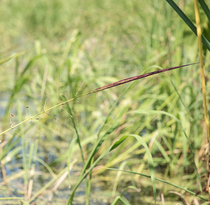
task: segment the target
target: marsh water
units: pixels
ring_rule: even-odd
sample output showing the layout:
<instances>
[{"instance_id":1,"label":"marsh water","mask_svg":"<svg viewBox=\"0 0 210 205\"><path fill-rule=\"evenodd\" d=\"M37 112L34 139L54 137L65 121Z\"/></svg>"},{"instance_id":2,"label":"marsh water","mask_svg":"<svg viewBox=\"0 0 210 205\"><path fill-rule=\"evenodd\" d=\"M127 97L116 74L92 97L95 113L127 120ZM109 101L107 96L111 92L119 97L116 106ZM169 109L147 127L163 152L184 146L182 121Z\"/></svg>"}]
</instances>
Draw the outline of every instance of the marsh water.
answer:
<instances>
[{"instance_id":1,"label":"marsh water","mask_svg":"<svg viewBox=\"0 0 210 205\"><path fill-rule=\"evenodd\" d=\"M50 186L34 200L30 203L42 205L49 204L65 204L70 196L72 188L76 183L78 179L80 171L82 167L82 163L76 164L70 172L70 178L67 176L57 188L53 190L54 185ZM124 188L132 185L139 186L139 192L131 189L127 189L124 194L124 196L132 205L143 204L155 204L150 179L145 179L141 177L136 181L133 176L124 173L120 178L120 182L118 185L116 195L120 195ZM8 180L8 184L13 195L9 194L2 177L2 172L0 172L1 179L0 184L0 197L17 197L24 198L24 174L22 164L22 152L20 149L15 158L5 164L5 168ZM109 205L115 199L112 195L113 189L113 182L115 181L117 172L112 171L108 171L99 175L93 175L92 179L90 200L90 204L99 205ZM60 142L60 151L53 148L47 140L42 148L41 145L38 150L38 154L39 158L49 164L53 163L55 160L67 147L64 143ZM52 179L52 175L47 172L45 168L40 168L41 166L36 166L39 162L36 161L35 166L35 172L33 178L33 190L32 195L44 187ZM86 205L85 179L79 187L76 193L73 204L78 205ZM171 194L171 201L166 201L165 204L171 204L175 201L179 201L182 205L182 200L175 195ZM5 205L16 204L20 204L20 202L16 200L10 200L6 201L0 201L0 204ZM56 169L65 168L66 164L64 159L61 163L57 163L54 167L54 171ZM156 204L162 204L160 197L160 195L158 195ZM161 190L164 185L157 183L157 188ZM161 176L161 168L159 167L155 170L159 172L158 176ZM16 176L16 178L10 181L10 176ZM17 148L22 143L21 140L17 144ZM78 158L81 156L73 156ZM162 193L158 191L159 194Z\"/></svg>"}]
</instances>

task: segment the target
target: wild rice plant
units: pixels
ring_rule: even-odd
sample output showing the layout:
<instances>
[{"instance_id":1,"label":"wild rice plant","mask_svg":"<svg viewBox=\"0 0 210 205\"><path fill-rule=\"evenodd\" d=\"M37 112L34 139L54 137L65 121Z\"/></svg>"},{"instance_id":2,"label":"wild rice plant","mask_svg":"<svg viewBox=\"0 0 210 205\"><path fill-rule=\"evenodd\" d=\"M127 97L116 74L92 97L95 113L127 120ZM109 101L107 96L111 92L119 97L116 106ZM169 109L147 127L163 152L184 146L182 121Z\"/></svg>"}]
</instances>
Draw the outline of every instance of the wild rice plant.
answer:
<instances>
[{"instance_id":1,"label":"wild rice plant","mask_svg":"<svg viewBox=\"0 0 210 205\"><path fill-rule=\"evenodd\" d=\"M26 2L22 0L18 3L3 2L0 10L8 26L18 25L17 36L25 36L15 48L12 42L15 38L4 28L5 24L1 23L0 30L5 31L1 64L4 77L1 90L5 93L6 102L2 107L2 143L0 156L3 179L1 183L6 190L1 200L17 200L24 204L45 202L75 204L80 200L88 204L93 204L94 200L103 201L95 196L93 191L101 181L107 181L109 194L109 203L116 204L120 201L124 204L152 203L161 197L162 204L178 200L189 193L190 199L200 204L208 200L205 194L196 192L203 188L208 191L208 184L199 179L208 169L208 148L207 152L207 170L203 165L201 160L205 144L204 137L209 133L208 126L207 104L204 97L210 92L204 89L204 75L202 61L202 46L199 42L202 77L203 99L200 91L198 70L196 64L198 58L193 58L185 50L185 40L190 36L181 37L186 31L181 21L165 2L149 1L141 4L136 0L119 2L115 1L81 1L80 5L77 1L46 1ZM197 33L195 25L174 2L168 0L167 1L196 35ZM198 35L203 42L205 63L209 58L209 42L207 37ZM132 191L140 192L140 202L136 197L134 203L125 197ZM7 167L13 162L20 168L10 178ZM67 190L66 199L52 197L60 189ZM129 184L124 186L122 178L123 172L129 173ZM207 131L203 130L202 100L204 105ZM206 17L208 18L208 8L204 1L199 1ZM34 41L34 45L23 45L25 41ZM77 195L84 185L85 195ZM23 187L15 185L12 180L17 180ZM14 16L8 16L8 5ZM10 67L15 68L12 76ZM113 176L117 170L117 175L114 181ZM28 11L28 7L37 12ZM179 1L181 8L184 2ZM18 186L18 193L14 194ZM177 198L170 198L173 194ZM6 36L11 36L9 41ZM7 57L11 51L11 57ZM69 191L68 186L72 186Z\"/></svg>"}]
</instances>

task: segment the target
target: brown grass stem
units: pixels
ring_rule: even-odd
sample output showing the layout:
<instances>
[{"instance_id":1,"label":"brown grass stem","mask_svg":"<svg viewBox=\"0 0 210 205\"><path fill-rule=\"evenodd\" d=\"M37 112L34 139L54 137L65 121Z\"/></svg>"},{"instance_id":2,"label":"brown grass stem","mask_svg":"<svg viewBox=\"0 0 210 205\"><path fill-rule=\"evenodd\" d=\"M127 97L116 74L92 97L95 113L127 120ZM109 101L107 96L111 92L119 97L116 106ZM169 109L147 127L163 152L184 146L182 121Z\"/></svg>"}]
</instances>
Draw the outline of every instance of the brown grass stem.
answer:
<instances>
[{"instance_id":1,"label":"brown grass stem","mask_svg":"<svg viewBox=\"0 0 210 205\"><path fill-rule=\"evenodd\" d=\"M207 131L207 135L208 143L210 143L209 123L209 122L207 106L206 94L205 83L205 73L203 59L202 42L202 35L200 22L200 18L198 5L198 1L196 0L194 0L195 12L195 16L197 27L197 36L198 40L199 54L200 64L201 82L202 86L203 104L205 116L206 127Z\"/></svg>"},{"instance_id":2,"label":"brown grass stem","mask_svg":"<svg viewBox=\"0 0 210 205\"><path fill-rule=\"evenodd\" d=\"M202 34L200 21L200 17L198 4L198 0L194 0L195 16L197 28L197 34L199 53L200 65L201 81L202 89L203 101L204 113L206 126L208 145L210 143L209 123L208 113L207 106L206 94L205 83L205 73L203 59L203 51L202 46L203 48L202 41ZM206 192L208 192L210 199L210 192L209 181L210 177L209 166L209 146L208 146L207 161L206 159L207 163L208 177L208 182L206 185Z\"/></svg>"}]
</instances>

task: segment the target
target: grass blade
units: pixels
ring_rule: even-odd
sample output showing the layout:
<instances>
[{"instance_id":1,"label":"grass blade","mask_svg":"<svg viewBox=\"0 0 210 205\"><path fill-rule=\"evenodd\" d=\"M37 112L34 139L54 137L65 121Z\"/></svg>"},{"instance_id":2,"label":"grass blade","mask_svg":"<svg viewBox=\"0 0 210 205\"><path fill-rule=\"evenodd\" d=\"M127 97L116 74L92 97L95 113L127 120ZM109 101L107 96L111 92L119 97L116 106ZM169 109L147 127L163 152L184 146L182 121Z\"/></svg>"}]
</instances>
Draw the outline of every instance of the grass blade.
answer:
<instances>
[{"instance_id":1,"label":"grass blade","mask_svg":"<svg viewBox=\"0 0 210 205\"><path fill-rule=\"evenodd\" d=\"M85 170L83 169L82 173L84 173L79 179L72 192L72 193L67 202L68 205L70 205L72 204L75 193L78 187L86 176L88 175L101 159L102 159L110 152L115 149L124 142L127 138L131 136L136 138L137 140L138 141L145 147L148 158L149 165L150 169L152 182L153 183L153 187L155 199L156 202L156 195L155 178L153 162L152 156L148 147L145 142L140 136L136 135L127 135L129 136L124 136L122 137L107 149L104 153L100 155L97 159L92 165L85 173L86 168L85 166ZM90 157L89 155L89 160L87 161L90 161ZM85 162L88 164L90 163Z\"/></svg>"},{"instance_id":2,"label":"grass blade","mask_svg":"<svg viewBox=\"0 0 210 205\"><path fill-rule=\"evenodd\" d=\"M147 145L144 140L144 139L137 135L129 135L135 137L137 140L138 141L143 145L146 151L149 165L151 177L151 179L153 187L154 196L155 202L156 204L156 192L155 177L154 166L152 156L150 151Z\"/></svg>"},{"instance_id":3,"label":"grass blade","mask_svg":"<svg viewBox=\"0 0 210 205\"><path fill-rule=\"evenodd\" d=\"M173 0L166 0L170 5L177 13L183 20L194 33L196 36L197 34L195 25L190 21L190 20L184 13L176 4ZM204 35L202 35L202 41L205 47L210 51L210 42L206 39Z\"/></svg>"},{"instance_id":4,"label":"grass blade","mask_svg":"<svg viewBox=\"0 0 210 205\"><path fill-rule=\"evenodd\" d=\"M119 146L127 137L128 136L120 138L121 139L116 142L95 160L89 169L85 172L85 169L86 171L88 164L89 166L90 161L95 153L95 150L97 150L100 148L97 146L95 146L88 159L85 165L85 166L82 171L79 179L77 183L72 191L71 195L68 200L67 203L69 205L71 205L72 204L75 193L78 187L86 176L88 175L101 159L102 159L112 150ZM102 138L96 145L101 145L101 141L102 143L105 139L106 135L106 133Z\"/></svg>"},{"instance_id":5,"label":"grass blade","mask_svg":"<svg viewBox=\"0 0 210 205\"><path fill-rule=\"evenodd\" d=\"M14 58L16 58L20 56L25 54L26 52L25 51L23 52L17 53L5 59L0 60L0 65Z\"/></svg>"},{"instance_id":6,"label":"grass blade","mask_svg":"<svg viewBox=\"0 0 210 205\"><path fill-rule=\"evenodd\" d=\"M203 9L209 21L210 21L210 11L207 5L204 0L198 0L199 3Z\"/></svg>"},{"instance_id":7,"label":"grass blade","mask_svg":"<svg viewBox=\"0 0 210 205\"><path fill-rule=\"evenodd\" d=\"M77 129L74 119L71 109L68 103L64 104L66 105L66 111L70 114L71 118L75 131L77 138L77 142L79 146L81 154L83 164L85 163L84 161L84 157L81 144L80 137L78 132ZM62 94L62 99L63 101L67 101L66 97L63 95Z\"/></svg>"},{"instance_id":8,"label":"grass blade","mask_svg":"<svg viewBox=\"0 0 210 205\"><path fill-rule=\"evenodd\" d=\"M114 200L111 205L117 205L119 201L120 203L120 201L125 205L131 205L127 199L123 197L119 196L117 196Z\"/></svg>"},{"instance_id":9,"label":"grass blade","mask_svg":"<svg viewBox=\"0 0 210 205\"><path fill-rule=\"evenodd\" d=\"M141 110L138 110L129 112L130 113L148 114L151 113L162 114L167 115L171 117L177 121L180 125L184 134L185 138L186 137L191 153L193 156L193 161L196 172L197 177L199 185L200 190L202 190L202 188L201 181L199 176L197 167L195 163L195 157L193 149L188 136L187 135L182 125L182 124L178 118L177 118L173 115L167 112L163 111L150 110L148 111Z\"/></svg>"}]
</instances>

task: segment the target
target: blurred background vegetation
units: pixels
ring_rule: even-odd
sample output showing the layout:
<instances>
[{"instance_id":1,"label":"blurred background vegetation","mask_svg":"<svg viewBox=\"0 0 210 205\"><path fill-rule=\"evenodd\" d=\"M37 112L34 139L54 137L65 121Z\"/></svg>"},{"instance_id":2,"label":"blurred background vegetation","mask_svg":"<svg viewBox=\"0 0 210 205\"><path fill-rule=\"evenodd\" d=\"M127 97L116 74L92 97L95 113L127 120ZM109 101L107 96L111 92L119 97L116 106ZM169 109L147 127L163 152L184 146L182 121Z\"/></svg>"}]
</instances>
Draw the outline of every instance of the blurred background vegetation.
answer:
<instances>
[{"instance_id":1,"label":"blurred background vegetation","mask_svg":"<svg viewBox=\"0 0 210 205\"><path fill-rule=\"evenodd\" d=\"M198 61L197 41L195 36L165 1L150 0L146 1L138 0L70 0L38 0L34 1L18 0L2 0L0 8L1 19L0 24L0 34L1 38L0 59L5 59L16 54L20 55L2 64L0 68L0 87L1 97L0 102L1 132L27 118L61 102L61 95L65 95L69 99L92 90L96 88L121 79L164 68L168 68ZM195 155L195 162L201 176L205 169L201 159L206 141L202 104L202 97L198 64L189 67L180 69L141 80L77 99L69 104L73 114L70 114L61 106L37 117L6 133L2 137L1 159L2 163L0 188L1 192L0 197L13 196L23 197L27 200L32 197L66 167L68 160L68 152L71 140L77 137L72 119L74 119L80 137L85 160L87 158L103 124L114 103L119 100L111 112L101 132L101 137L116 120L121 120L119 126L105 141L94 157L100 156L115 140L124 135L135 134L144 138L148 145L153 156L156 176L186 188L194 191L198 190L193 156L190 152L188 143L192 145ZM147 159L144 148L133 139L129 139L103 159L93 171L92 184L90 196L90 204L110 204L119 193L130 184L142 190L139 192L127 189L124 196L132 204L154 204L151 180L126 174L116 179L117 172L107 171L103 166L133 170L149 174ZM73 187L82 168L80 148L75 144L71 161L75 160L70 177L65 179L57 189L52 191L52 185L45 188L34 203L45 204L50 201L54 204L62 204L66 202L71 192L69 184ZM167 191L180 191L157 181L158 201L162 192L165 197L165 203L169 204L182 201L181 196ZM177 0L179 7L184 10L190 19L195 23L193 1ZM79 187L75 200L75 204L85 204L86 193L84 184ZM210 36L210 21L201 13L202 30L208 41ZM206 71L207 81L207 97L210 93L209 82L209 52L205 52ZM185 137L182 129L178 122L171 115L179 119L189 139ZM189 201L193 200L193 196L189 196ZM6 173L3 180L3 169ZM200 199L199 204L205 204Z\"/></svg>"}]
</instances>

